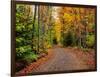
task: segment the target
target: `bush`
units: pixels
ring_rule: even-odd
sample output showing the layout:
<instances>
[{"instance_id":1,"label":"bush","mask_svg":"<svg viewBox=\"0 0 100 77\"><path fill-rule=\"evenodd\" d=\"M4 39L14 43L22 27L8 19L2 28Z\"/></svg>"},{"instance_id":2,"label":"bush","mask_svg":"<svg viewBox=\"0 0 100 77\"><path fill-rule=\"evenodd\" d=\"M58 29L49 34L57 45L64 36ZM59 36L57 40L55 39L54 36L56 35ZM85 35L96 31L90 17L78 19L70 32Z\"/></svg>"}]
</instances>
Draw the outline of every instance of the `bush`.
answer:
<instances>
[{"instance_id":1,"label":"bush","mask_svg":"<svg viewBox=\"0 0 100 77\"><path fill-rule=\"evenodd\" d=\"M27 52L23 53L23 56L20 56L23 58L19 58L16 63L16 71L18 71L24 68L24 66L25 68L27 64L28 65L32 62L37 60L38 59L38 55L34 54L34 52Z\"/></svg>"},{"instance_id":2,"label":"bush","mask_svg":"<svg viewBox=\"0 0 100 77\"><path fill-rule=\"evenodd\" d=\"M57 39L55 37L53 40L53 44L57 44Z\"/></svg>"},{"instance_id":3,"label":"bush","mask_svg":"<svg viewBox=\"0 0 100 77\"><path fill-rule=\"evenodd\" d=\"M64 47L65 46L72 46L73 44L74 39L73 38L73 34L69 31L65 36L63 40Z\"/></svg>"},{"instance_id":4,"label":"bush","mask_svg":"<svg viewBox=\"0 0 100 77\"><path fill-rule=\"evenodd\" d=\"M27 52L29 53L24 54L24 56L23 60L25 60L27 64L31 64L30 63L37 60L38 59L38 55L37 55L32 52Z\"/></svg>"},{"instance_id":5,"label":"bush","mask_svg":"<svg viewBox=\"0 0 100 77\"><path fill-rule=\"evenodd\" d=\"M18 48L16 48L16 58L22 58L25 52L31 52L32 51L31 46L27 45L29 46L22 46Z\"/></svg>"},{"instance_id":6,"label":"bush","mask_svg":"<svg viewBox=\"0 0 100 77\"><path fill-rule=\"evenodd\" d=\"M86 44L88 47L93 48L95 44L95 36L93 35L87 35L86 40Z\"/></svg>"}]
</instances>

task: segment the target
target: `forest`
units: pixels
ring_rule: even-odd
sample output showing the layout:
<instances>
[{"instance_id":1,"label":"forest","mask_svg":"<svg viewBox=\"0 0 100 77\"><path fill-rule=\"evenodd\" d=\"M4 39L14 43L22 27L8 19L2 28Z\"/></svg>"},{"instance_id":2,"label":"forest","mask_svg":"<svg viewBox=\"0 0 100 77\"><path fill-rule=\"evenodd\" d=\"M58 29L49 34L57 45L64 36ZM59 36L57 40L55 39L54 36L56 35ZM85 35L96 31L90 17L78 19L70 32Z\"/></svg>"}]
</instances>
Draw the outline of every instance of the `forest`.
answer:
<instances>
[{"instance_id":1,"label":"forest","mask_svg":"<svg viewBox=\"0 0 100 77\"><path fill-rule=\"evenodd\" d=\"M16 72L20 71L21 70L32 63L32 62L36 62L43 57L45 57L50 51L48 53L48 50L56 47L64 48L68 48L68 47L72 48L76 48L81 49L83 53L91 49L94 51L95 51L95 33L96 35L95 26L95 9L93 8L79 7L61 6L53 6L47 5L49 6L43 5L33 5L17 4L16 7ZM63 56L62 54L61 56Z\"/></svg>"}]
</instances>

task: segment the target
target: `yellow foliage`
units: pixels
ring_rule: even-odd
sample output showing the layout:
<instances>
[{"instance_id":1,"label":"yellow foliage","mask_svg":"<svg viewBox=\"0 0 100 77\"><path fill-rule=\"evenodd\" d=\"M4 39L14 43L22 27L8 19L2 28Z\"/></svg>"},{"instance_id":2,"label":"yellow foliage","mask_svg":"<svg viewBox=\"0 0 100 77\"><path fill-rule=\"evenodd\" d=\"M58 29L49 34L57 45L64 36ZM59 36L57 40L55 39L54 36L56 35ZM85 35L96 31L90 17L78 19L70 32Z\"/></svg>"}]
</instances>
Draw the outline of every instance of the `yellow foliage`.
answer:
<instances>
[{"instance_id":1,"label":"yellow foliage","mask_svg":"<svg viewBox=\"0 0 100 77\"><path fill-rule=\"evenodd\" d=\"M73 20L73 16L71 14L65 13L64 14L63 19L64 17L65 21L71 22Z\"/></svg>"},{"instance_id":2,"label":"yellow foliage","mask_svg":"<svg viewBox=\"0 0 100 77\"><path fill-rule=\"evenodd\" d=\"M55 23L55 28L54 26L55 34L56 38L59 43L61 36L61 25L59 21L58 21L56 22Z\"/></svg>"}]
</instances>

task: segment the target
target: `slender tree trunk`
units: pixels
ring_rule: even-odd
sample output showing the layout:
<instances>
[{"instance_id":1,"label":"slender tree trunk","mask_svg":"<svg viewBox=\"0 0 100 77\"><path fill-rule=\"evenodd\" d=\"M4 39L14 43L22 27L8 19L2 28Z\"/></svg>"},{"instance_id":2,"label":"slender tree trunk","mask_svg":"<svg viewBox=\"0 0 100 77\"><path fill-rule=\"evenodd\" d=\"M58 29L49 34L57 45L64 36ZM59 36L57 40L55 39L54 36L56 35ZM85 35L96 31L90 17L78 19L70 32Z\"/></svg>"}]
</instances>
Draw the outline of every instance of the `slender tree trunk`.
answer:
<instances>
[{"instance_id":1,"label":"slender tree trunk","mask_svg":"<svg viewBox=\"0 0 100 77\"><path fill-rule=\"evenodd\" d=\"M85 18L84 25L85 29L84 27L84 48L86 48L86 38L87 32L86 28L87 26L87 22L86 18L87 20L86 14L87 10L85 8L84 13L85 16L83 17Z\"/></svg>"},{"instance_id":2,"label":"slender tree trunk","mask_svg":"<svg viewBox=\"0 0 100 77\"><path fill-rule=\"evenodd\" d=\"M73 8L75 15L75 25L77 25L77 30L76 31L78 35L78 46L81 47L81 31L79 26L80 26L78 21L77 20L77 16L76 18L77 14L77 11L74 9Z\"/></svg>"},{"instance_id":3,"label":"slender tree trunk","mask_svg":"<svg viewBox=\"0 0 100 77\"><path fill-rule=\"evenodd\" d=\"M64 47L64 38L65 40L64 35L64 26L65 22L64 24L64 18L62 18L62 30L63 28L62 32L63 30L62 35L63 41L62 39L63 45ZM64 17L64 12L63 15ZM63 8L64 10L64 7Z\"/></svg>"},{"instance_id":4,"label":"slender tree trunk","mask_svg":"<svg viewBox=\"0 0 100 77\"><path fill-rule=\"evenodd\" d=\"M40 5L38 5L38 54L39 52L39 47L40 49L39 44L39 34L40 22L40 8L39 10Z\"/></svg>"},{"instance_id":5,"label":"slender tree trunk","mask_svg":"<svg viewBox=\"0 0 100 77\"><path fill-rule=\"evenodd\" d=\"M31 47L33 51L33 46L34 46L33 42L35 42L34 39L34 30L35 26L34 28L35 24L36 16L37 5L35 5L34 10L34 16L33 23L32 36L32 47ZM35 52L36 54L36 49Z\"/></svg>"},{"instance_id":6,"label":"slender tree trunk","mask_svg":"<svg viewBox=\"0 0 100 77\"><path fill-rule=\"evenodd\" d=\"M41 10L41 14L40 18L42 29L41 27L42 31L42 36L41 41L42 39L42 43L43 53L45 51L44 44L44 24L43 20L44 14L42 11L44 11L44 7L43 6L39 9Z\"/></svg>"},{"instance_id":7,"label":"slender tree trunk","mask_svg":"<svg viewBox=\"0 0 100 77\"><path fill-rule=\"evenodd\" d=\"M52 45L51 33L52 21L52 10L51 12L52 9L51 8L53 7L49 6L49 13L50 11L49 16L49 20L50 32L50 44Z\"/></svg>"}]
</instances>

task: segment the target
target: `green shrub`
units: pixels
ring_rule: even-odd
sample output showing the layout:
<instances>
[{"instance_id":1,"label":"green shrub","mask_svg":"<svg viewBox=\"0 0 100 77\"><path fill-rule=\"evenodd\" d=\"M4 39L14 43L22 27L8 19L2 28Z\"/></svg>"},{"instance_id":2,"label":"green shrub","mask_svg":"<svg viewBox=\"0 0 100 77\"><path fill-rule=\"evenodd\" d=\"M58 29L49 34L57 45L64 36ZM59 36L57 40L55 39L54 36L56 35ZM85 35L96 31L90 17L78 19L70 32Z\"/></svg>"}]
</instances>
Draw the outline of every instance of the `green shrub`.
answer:
<instances>
[{"instance_id":1,"label":"green shrub","mask_svg":"<svg viewBox=\"0 0 100 77\"><path fill-rule=\"evenodd\" d=\"M27 45L29 46L22 46L18 48L16 48L17 59L19 57L23 57L23 54L26 52L31 52L32 51L31 46Z\"/></svg>"},{"instance_id":2,"label":"green shrub","mask_svg":"<svg viewBox=\"0 0 100 77\"><path fill-rule=\"evenodd\" d=\"M23 29L25 29L25 25L24 25L21 23L17 23L16 26L16 31L19 32L23 32Z\"/></svg>"},{"instance_id":3,"label":"green shrub","mask_svg":"<svg viewBox=\"0 0 100 77\"><path fill-rule=\"evenodd\" d=\"M95 36L93 35L87 35L86 40L86 45L91 48L93 48L95 43Z\"/></svg>"},{"instance_id":4,"label":"green shrub","mask_svg":"<svg viewBox=\"0 0 100 77\"><path fill-rule=\"evenodd\" d=\"M63 40L64 47L65 46L72 46L73 44L74 38L73 40L73 35L70 31L66 34L65 35L65 36Z\"/></svg>"},{"instance_id":5,"label":"green shrub","mask_svg":"<svg viewBox=\"0 0 100 77\"><path fill-rule=\"evenodd\" d=\"M53 44L57 44L57 39L55 37L53 40Z\"/></svg>"},{"instance_id":6,"label":"green shrub","mask_svg":"<svg viewBox=\"0 0 100 77\"><path fill-rule=\"evenodd\" d=\"M24 55L23 61L24 60L28 63L26 64L30 64L32 62L37 60L38 59L38 55L37 55L32 52L29 52L25 54Z\"/></svg>"}]
</instances>

